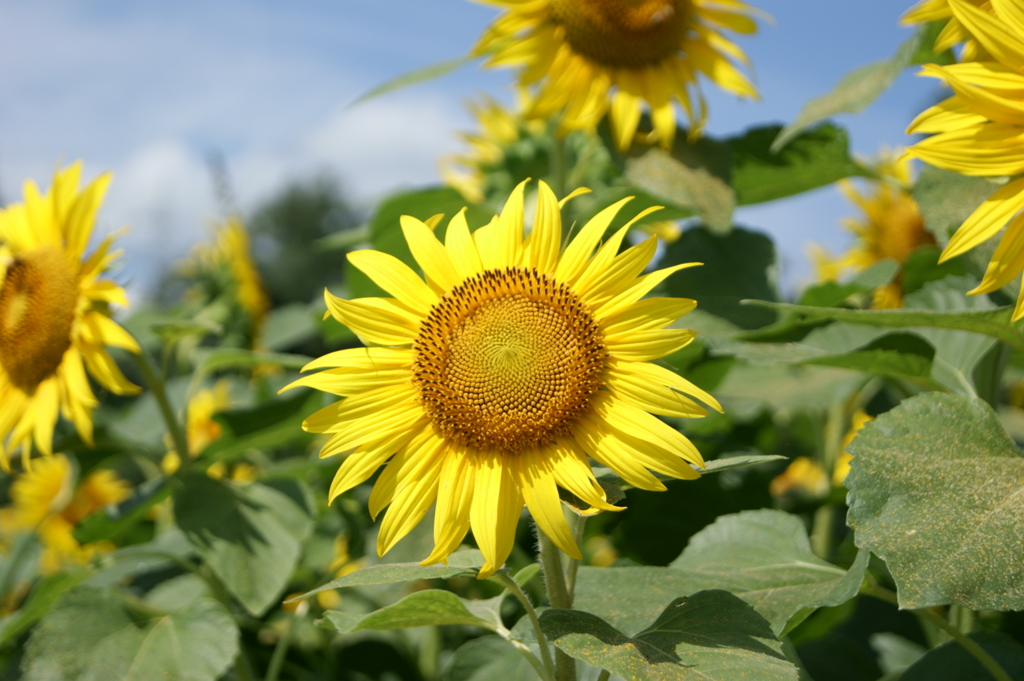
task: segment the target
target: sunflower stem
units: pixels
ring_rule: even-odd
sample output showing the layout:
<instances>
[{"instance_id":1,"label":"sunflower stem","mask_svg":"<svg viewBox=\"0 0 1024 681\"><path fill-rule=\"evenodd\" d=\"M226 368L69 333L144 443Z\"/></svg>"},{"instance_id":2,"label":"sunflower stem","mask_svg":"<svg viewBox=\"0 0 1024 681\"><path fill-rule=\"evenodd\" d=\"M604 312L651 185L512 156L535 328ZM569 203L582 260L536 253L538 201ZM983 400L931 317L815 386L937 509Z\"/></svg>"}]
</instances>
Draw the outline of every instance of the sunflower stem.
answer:
<instances>
[{"instance_id":1,"label":"sunflower stem","mask_svg":"<svg viewBox=\"0 0 1024 681\"><path fill-rule=\"evenodd\" d=\"M569 601L571 607L574 602L574 594L578 569L580 561L570 556L566 556L567 560L565 571L565 577L566 589ZM583 537L586 521L586 517L577 515L573 513L570 515L575 516L573 528L574 538L577 548L581 549L583 541Z\"/></svg>"},{"instance_id":2,"label":"sunflower stem","mask_svg":"<svg viewBox=\"0 0 1024 681\"><path fill-rule=\"evenodd\" d=\"M975 641L945 619L926 608L911 611L920 618L932 624L946 633L955 640L983 666L993 677L997 681L1013 681L1011 677L991 655ZM862 593L899 606L899 602L897 594L877 584L871 584L862 588Z\"/></svg>"},{"instance_id":3,"label":"sunflower stem","mask_svg":"<svg viewBox=\"0 0 1024 681\"><path fill-rule=\"evenodd\" d=\"M563 570L560 550L545 534L541 529L537 527L537 533L540 549L540 557L548 599L552 608L572 609L572 597L567 588ZM555 652L555 681L576 681L575 660L556 647Z\"/></svg>"},{"instance_id":4,"label":"sunflower stem","mask_svg":"<svg viewBox=\"0 0 1024 681\"><path fill-rule=\"evenodd\" d=\"M556 129L552 136L553 140L552 153L552 190L558 198L562 198L566 196L567 192L566 182L567 168L567 161L565 139L563 135Z\"/></svg>"},{"instance_id":5,"label":"sunflower stem","mask_svg":"<svg viewBox=\"0 0 1024 681\"><path fill-rule=\"evenodd\" d=\"M549 644L542 631L537 613L529 598L515 580L502 573L495 573L490 579L500 584L513 594L524 608L530 620L533 627L541 654L544 668L547 673L545 679L554 679L555 668Z\"/></svg>"},{"instance_id":6,"label":"sunflower stem","mask_svg":"<svg viewBox=\"0 0 1024 681\"><path fill-rule=\"evenodd\" d=\"M167 395L165 381L155 370L145 350L133 356L145 380L154 396L171 437L180 461L180 471L187 471L191 463L191 458L188 453L186 437L180 423L176 417Z\"/></svg>"},{"instance_id":7,"label":"sunflower stem","mask_svg":"<svg viewBox=\"0 0 1024 681\"><path fill-rule=\"evenodd\" d=\"M603 669L597 679L597 681L609 681L611 673L608 669Z\"/></svg>"}]
</instances>

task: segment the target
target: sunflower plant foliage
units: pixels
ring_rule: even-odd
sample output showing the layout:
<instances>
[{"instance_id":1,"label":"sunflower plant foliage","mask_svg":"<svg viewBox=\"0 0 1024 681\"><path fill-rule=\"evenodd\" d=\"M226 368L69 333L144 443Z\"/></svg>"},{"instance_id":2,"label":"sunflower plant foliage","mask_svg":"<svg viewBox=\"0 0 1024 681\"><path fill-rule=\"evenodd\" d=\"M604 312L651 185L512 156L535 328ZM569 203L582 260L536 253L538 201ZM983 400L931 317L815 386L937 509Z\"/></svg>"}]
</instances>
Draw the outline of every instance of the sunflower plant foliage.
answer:
<instances>
[{"instance_id":1,"label":"sunflower plant foliage","mask_svg":"<svg viewBox=\"0 0 1024 681\"><path fill-rule=\"evenodd\" d=\"M786 125L753 122L740 133L705 135L707 87L755 99L744 43L769 18L753 4L729 0L493 0L494 20L464 42L469 59L510 71L514 98L495 92L471 100L476 129L461 132L462 151L439 160L439 183L384 196L352 229L340 193L321 181L269 198L251 214L227 210L183 261L170 262L154 296L133 291L101 206L112 176L72 162L0 209L0 677L30 681L222 680L607 681L611 679L1009 681L1024 670L1024 454L1024 337L1020 324L1021 196L1018 140L1024 89L1024 1L924 0L902 16L913 33L892 58L851 72ZM833 185L851 202L849 219L817 229L845 234L851 245L838 255L812 250L817 277L794 293L778 290L776 246L764 231L733 225L733 211ZM910 66L945 88L918 117L892 124L924 135L907 148L859 161L834 114L860 110Z\"/></svg>"}]
</instances>

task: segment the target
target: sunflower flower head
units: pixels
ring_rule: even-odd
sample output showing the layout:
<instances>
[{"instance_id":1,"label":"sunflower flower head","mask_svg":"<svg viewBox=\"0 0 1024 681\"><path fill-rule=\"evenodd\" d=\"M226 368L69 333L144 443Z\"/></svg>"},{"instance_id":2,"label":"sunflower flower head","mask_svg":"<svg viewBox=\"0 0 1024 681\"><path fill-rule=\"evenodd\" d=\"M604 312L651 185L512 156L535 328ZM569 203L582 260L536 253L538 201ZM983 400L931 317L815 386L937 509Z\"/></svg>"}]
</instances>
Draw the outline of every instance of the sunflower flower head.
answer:
<instances>
[{"instance_id":1,"label":"sunflower flower head","mask_svg":"<svg viewBox=\"0 0 1024 681\"><path fill-rule=\"evenodd\" d=\"M907 133L924 133L932 135L908 149L908 153L930 164L966 175L997 178L997 182L1024 173L1024 38L1024 2L1020 0L993 0L984 10L965 0L947 0L951 12L967 33L980 44L988 56L986 60L945 66L925 64L920 75L940 79L953 90L953 96L921 113L910 125ZM1002 233L981 283L970 294L984 294L1000 289L1018 276L1024 268L1024 178L1016 177L1000 187L972 213L950 238L941 255L940 262L961 254ZM1024 291L1022 287L1013 316L1014 321L1024 318Z\"/></svg>"},{"instance_id":2,"label":"sunflower flower head","mask_svg":"<svg viewBox=\"0 0 1024 681\"><path fill-rule=\"evenodd\" d=\"M223 428L213 417L231 404L230 383L222 378L210 388L200 388L188 402L186 418L186 440L190 457L194 459L205 449L221 437ZM165 439L168 450L161 463L161 468L166 475L172 475L180 468L181 460L179 453L173 449L173 443L168 434Z\"/></svg>"},{"instance_id":3,"label":"sunflower flower head","mask_svg":"<svg viewBox=\"0 0 1024 681\"><path fill-rule=\"evenodd\" d=\"M222 323L227 327L232 327L237 319L245 319L247 328L244 332L250 339L249 346L258 346L263 323L270 308L270 301L255 263L252 257L250 236L241 219L233 217L214 225L211 240L195 246L189 259L182 264L182 274L196 282L190 292L191 298L208 304L224 296L230 301L229 307L235 307L234 313L227 318L214 320Z\"/></svg>"},{"instance_id":4,"label":"sunflower flower head","mask_svg":"<svg viewBox=\"0 0 1024 681\"><path fill-rule=\"evenodd\" d=\"M140 389L126 379L104 346L113 346L137 353L141 350L133 337L111 319L110 305L128 305L124 289L103 276L120 252L110 252L112 237L105 238L91 254L86 254L95 219L111 177L105 173L79 192L81 163L75 163L56 174L52 187L44 195L31 180L24 185L24 201L0 209L0 413L0 466L9 471L9 454L20 447L26 461L33 447L51 455L53 432L60 413L71 421L84 441L92 442L92 410L97 404L85 370L103 387L117 394L136 394Z\"/></svg>"},{"instance_id":5,"label":"sunflower flower head","mask_svg":"<svg viewBox=\"0 0 1024 681\"><path fill-rule=\"evenodd\" d=\"M856 437L859 431L869 422L874 418L861 409L858 409L851 418L851 422L850 427L843 440L839 456L836 461L833 469L832 480L833 485L838 486L842 485L850 470L850 463L854 457L846 451Z\"/></svg>"},{"instance_id":6,"label":"sunflower flower head","mask_svg":"<svg viewBox=\"0 0 1024 681\"><path fill-rule=\"evenodd\" d=\"M643 102L649 107L654 138L667 148L671 146L676 131L675 101L687 112L692 133L698 134L703 125L706 111L696 81L701 73L725 90L744 97L757 97L757 91L734 63L748 64L744 52L721 33L725 29L746 35L756 32L753 7L736 0L487 0L506 10L480 38L474 53L487 56L488 66L520 68L519 83L532 93L529 115L541 118L559 114L561 128L592 130L609 111L617 145L624 150L632 144L641 119Z\"/></svg>"},{"instance_id":7,"label":"sunflower flower head","mask_svg":"<svg viewBox=\"0 0 1024 681\"><path fill-rule=\"evenodd\" d=\"M95 471L76 486L74 467L66 456L60 454L35 460L31 468L17 477L10 487L11 506L7 509L9 521L4 523L4 532L10 534L28 531L36 532L43 546L40 562L43 574L51 574L65 567L84 564L96 553L110 550L114 547L108 542L98 542L82 545L74 538L73 531L82 520L102 507L122 501L130 494L130 486L109 470Z\"/></svg>"},{"instance_id":8,"label":"sunflower flower head","mask_svg":"<svg viewBox=\"0 0 1024 681\"><path fill-rule=\"evenodd\" d=\"M891 259L902 265L913 251L922 246L936 243L934 237L926 230L916 202L911 195L913 181L910 157L899 152L885 151L874 167L881 180L870 182L866 191L859 190L851 181L840 181L840 190L861 212L860 216L845 218L843 225L856 239L847 252L837 257L830 256L821 246L812 246L810 253L819 281L835 281L848 274L860 272L883 259ZM896 308L902 306L902 289L897 275L897 280L874 290L872 308Z\"/></svg>"},{"instance_id":9,"label":"sunflower flower head","mask_svg":"<svg viewBox=\"0 0 1024 681\"><path fill-rule=\"evenodd\" d=\"M982 44L973 38L960 20L955 15L948 0L923 0L909 9L900 19L900 23L906 26L935 22L946 22L936 39L932 49L937 54L947 51L959 44L963 45L959 58L962 62L991 60L991 56L986 51ZM964 0L968 3L985 11L992 12L989 0Z\"/></svg>"},{"instance_id":10,"label":"sunflower flower head","mask_svg":"<svg viewBox=\"0 0 1024 681\"><path fill-rule=\"evenodd\" d=\"M443 562L471 529L486 561L479 575L486 577L503 564L512 549L517 522L525 503L540 529L566 553L581 556L561 511L559 485L596 509L615 510L591 471L588 455L611 469L630 485L652 491L666 488L650 471L693 480L704 461L689 440L655 416L698 417L707 413L691 396L720 411L716 399L668 369L650 362L688 345L695 333L668 326L695 306L694 300L643 297L685 263L641 276L657 248L654 237L618 253L631 222L600 243L626 198L599 213L563 248L560 204L547 184L540 183L532 232L524 238L523 182L514 190L499 217L471 234L463 210L449 221L443 243L425 223L405 215L401 227L423 277L394 256L370 250L350 252L348 259L393 297L346 300L325 293L330 315L353 330L369 346L330 353L308 364L306 370L323 369L288 386L308 386L345 397L306 418L304 429L330 435L320 456L349 452L330 487L330 500L363 481L385 464L368 500L374 518L387 507L378 535L377 549L381 556L416 525L435 501L434 549L423 564Z\"/></svg>"}]
</instances>

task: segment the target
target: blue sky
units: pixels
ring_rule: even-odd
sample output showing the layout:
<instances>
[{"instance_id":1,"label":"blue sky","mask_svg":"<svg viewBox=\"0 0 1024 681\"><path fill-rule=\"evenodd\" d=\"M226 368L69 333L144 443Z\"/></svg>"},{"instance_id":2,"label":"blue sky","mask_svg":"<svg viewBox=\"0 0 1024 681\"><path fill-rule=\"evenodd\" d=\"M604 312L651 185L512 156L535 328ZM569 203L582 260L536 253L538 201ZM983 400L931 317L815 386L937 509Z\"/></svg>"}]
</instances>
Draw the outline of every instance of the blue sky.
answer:
<instances>
[{"instance_id":1,"label":"blue sky","mask_svg":"<svg viewBox=\"0 0 1024 681\"><path fill-rule=\"evenodd\" d=\"M250 208L292 179L327 171L337 174L355 201L366 207L391 190L437 182L436 157L459 149L456 131L472 127L463 102L481 92L509 100L511 72L481 70L474 63L446 77L350 107L358 95L396 74L464 54L497 11L492 7L463 0L182 1L173 3L102 0L5 1L0 6L0 197L6 202L20 197L20 182L29 176L46 185L57 162L84 159L88 175L111 169L115 178L99 226L105 232L131 225L122 241L133 298L143 294L160 266L183 254L205 231L217 208L204 160L213 151L225 157L242 209ZM730 134L756 124L791 120L807 99L827 91L848 69L891 55L911 31L898 26L897 17L912 3L895 0L760 0L753 3L774 17L756 36L738 39L753 61L761 101L739 101L708 86L710 134ZM780 245L782 281L790 291L810 275L803 249L813 239L839 249L846 241L837 220L851 211L833 186L797 198L740 210L736 222L769 231ZM938 96L937 86L908 72L865 113L839 118L850 130L855 152L871 156L882 146L907 144L903 131L914 115Z\"/></svg>"}]
</instances>

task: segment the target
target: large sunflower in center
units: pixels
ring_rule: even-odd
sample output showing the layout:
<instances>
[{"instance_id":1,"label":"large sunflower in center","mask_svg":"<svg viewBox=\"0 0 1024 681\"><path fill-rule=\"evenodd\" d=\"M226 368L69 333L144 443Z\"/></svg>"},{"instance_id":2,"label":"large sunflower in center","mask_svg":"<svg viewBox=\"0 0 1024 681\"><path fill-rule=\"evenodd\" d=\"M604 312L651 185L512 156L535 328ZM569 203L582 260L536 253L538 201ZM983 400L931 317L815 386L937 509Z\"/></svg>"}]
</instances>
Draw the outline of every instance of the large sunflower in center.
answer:
<instances>
[{"instance_id":1,"label":"large sunflower in center","mask_svg":"<svg viewBox=\"0 0 1024 681\"><path fill-rule=\"evenodd\" d=\"M613 510L590 468L589 455L633 486L651 491L665 487L650 471L684 479L697 479L702 456L684 436L655 416L698 417L708 412L687 394L721 410L714 398L668 369L650 362L688 345L695 333L667 326L696 306L693 300L645 296L672 273L696 263L682 264L641 275L656 251L655 237L619 252L628 224L600 243L626 198L594 216L562 251L561 206L549 186L540 182L533 228L524 239L523 183L513 192L500 216L471 234L463 211L450 220L443 244L426 224L405 215L400 224L424 278L392 255L366 249L349 254L349 261L394 297L345 300L325 293L330 315L356 332L370 347L333 351L305 367L325 370L293 382L345 397L307 418L305 429L331 435L320 456L349 452L332 483L330 500L367 479L385 462L368 502L373 517L388 506L378 534L378 553L384 554L419 522L435 500L435 548L423 564L443 562L471 529L486 561L479 576L486 577L503 564L512 549L517 522L525 502L540 529L568 555L580 556L560 506L559 485L596 509Z\"/></svg>"},{"instance_id":2,"label":"large sunflower in center","mask_svg":"<svg viewBox=\"0 0 1024 681\"><path fill-rule=\"evenodd\" d=\"M744 51L721 34L724 28L747 35L756 31L752 7L738 0L485 0L506 9L479 40L475 53L488 55L487 65L521 67L520 84L537 87L530 115L543 118L560 112L562 128L592 130L609 110L619 148L629 147L639 125L644 100L648 103L655 135L666 148L671 146L676 126L673 98L686 110L693 132L699 132L704 120L703 100L696 86L701 73L724 89L739 96L757 97L757 91L732 61L748 64Z\"/></svg>"}]
</instances>

